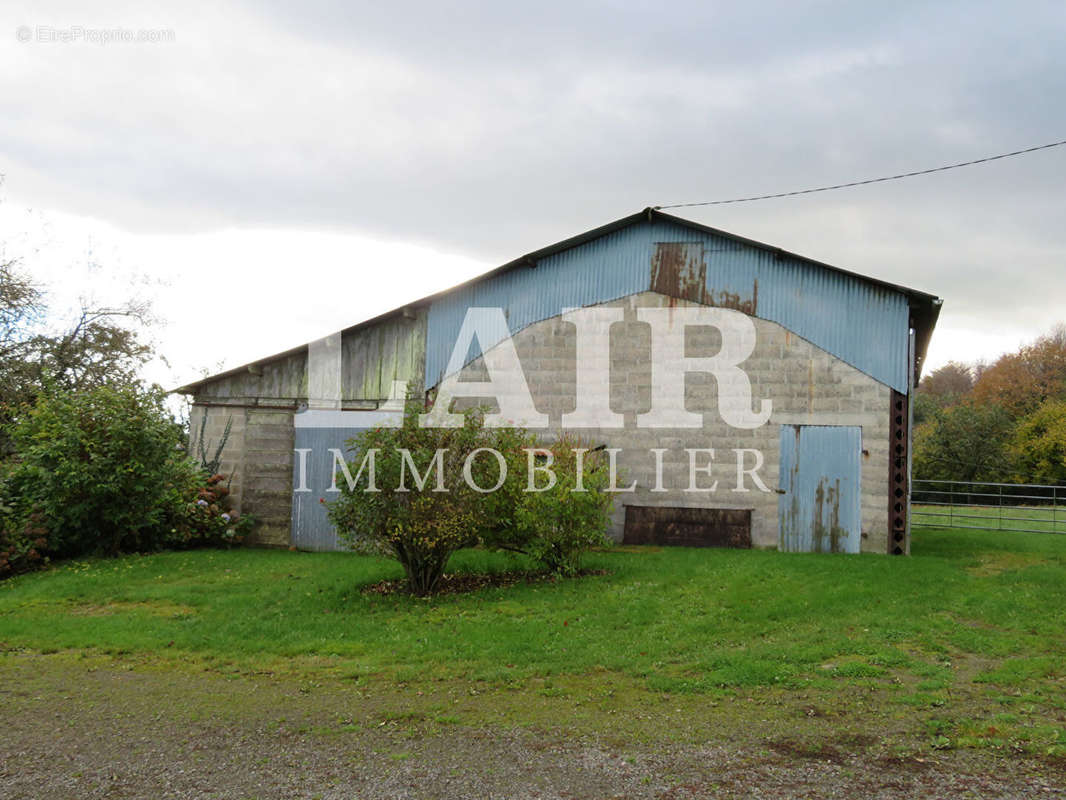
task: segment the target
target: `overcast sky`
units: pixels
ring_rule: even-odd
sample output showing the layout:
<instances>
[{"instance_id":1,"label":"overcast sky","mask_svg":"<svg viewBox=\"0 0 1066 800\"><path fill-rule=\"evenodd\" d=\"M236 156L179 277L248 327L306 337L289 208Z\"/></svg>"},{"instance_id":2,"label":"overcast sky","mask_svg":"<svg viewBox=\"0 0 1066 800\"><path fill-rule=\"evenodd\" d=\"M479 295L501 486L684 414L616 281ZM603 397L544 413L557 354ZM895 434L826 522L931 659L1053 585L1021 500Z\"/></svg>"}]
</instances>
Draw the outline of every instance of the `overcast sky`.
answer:
<instances>
[{"instance_id":1,"label":"overcast sky","mask_svg":"<svg viewBox=\"0 0 1066 800\"><path fill-rule=\"evenodd\" d=\"M182 4L6 2L0 16L0 248L49 286L53 306L66 309L81 294L108 301L128 293L151 298L163 324L153 334L171 366L156 365L152 376L170 384L283 350L470 277L531 250L651 205L770 193L910 171L1066 138L1066 3L795 2L337 3L305 1ZM929 363L994 357L1066 319L1066 147L931 176L792 199L678 210L680 215L862 273L938 294L946 300ZM137 41L99 41L115 28Z\"/></svg>"}]
</instances>

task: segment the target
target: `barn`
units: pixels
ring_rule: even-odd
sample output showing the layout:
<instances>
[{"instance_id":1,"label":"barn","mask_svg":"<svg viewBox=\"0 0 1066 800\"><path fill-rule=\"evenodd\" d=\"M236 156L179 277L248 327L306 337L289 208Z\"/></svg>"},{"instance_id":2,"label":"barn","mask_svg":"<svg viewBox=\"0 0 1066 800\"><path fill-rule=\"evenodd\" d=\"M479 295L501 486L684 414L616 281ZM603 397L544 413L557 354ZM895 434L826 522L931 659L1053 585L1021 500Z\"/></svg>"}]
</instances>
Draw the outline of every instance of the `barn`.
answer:
<instances>
[{"instance_id":1,"label":"barn","mask_svg":"<svg viewBox=\"0 0 1066 800\"><path fill-rule=\"evenodd\" d=\"M211 449L226 437L221 469L232 475L232 501L257 519L256 544L321 550L339 547L322 502L336 495L338 460L356 431L396 420L405 393L424 397L431 417L445 418L455 403L487 403L501 420L522 422L548 438L568 431L607 450L620 476L610 533L617 541L669 545L778 548L787 551L909 553L910 402L942 303L936 296L838 268L650 208L525 255L452 289L416 301L324 338L178 388L193 399L189 427Z\"/></svg>"}]
</instances>

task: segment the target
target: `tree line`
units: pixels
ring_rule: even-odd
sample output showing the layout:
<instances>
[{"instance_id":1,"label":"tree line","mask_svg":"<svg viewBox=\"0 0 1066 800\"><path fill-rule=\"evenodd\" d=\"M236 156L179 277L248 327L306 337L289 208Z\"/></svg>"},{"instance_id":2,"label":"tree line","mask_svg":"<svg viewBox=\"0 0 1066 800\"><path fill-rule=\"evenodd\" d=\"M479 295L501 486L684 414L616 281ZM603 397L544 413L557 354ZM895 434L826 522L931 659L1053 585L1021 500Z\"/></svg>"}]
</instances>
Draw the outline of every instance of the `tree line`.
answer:
<instances>
[{"instance_id":1,"label":"tree line","mask_svg":"<svg viewBox=\"0 0 1066 800\"><path fill-rule=\"evenodd\" d=\"M913 478L922 479L1059 484L1066 483L1066 325L1059 324L1050 332L988 364L951 362L923 377L914 398Z\"/></svg>"}]
</instances>

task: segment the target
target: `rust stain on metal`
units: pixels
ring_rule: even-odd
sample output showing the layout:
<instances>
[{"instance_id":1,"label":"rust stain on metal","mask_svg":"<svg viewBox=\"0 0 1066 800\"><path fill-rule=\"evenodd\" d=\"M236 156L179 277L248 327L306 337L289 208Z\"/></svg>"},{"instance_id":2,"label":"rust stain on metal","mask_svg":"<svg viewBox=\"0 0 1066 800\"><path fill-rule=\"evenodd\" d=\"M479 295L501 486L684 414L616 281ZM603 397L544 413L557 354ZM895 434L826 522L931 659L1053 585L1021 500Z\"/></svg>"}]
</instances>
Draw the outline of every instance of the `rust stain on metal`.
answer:
<instances>
[{"instance_id":1,"label":"rust stain on metal","mask_svg":"<svg viewBox=\"0 0 1066 800\"><path fill-rule=\"evenodd\" d=\"M750 548L751 544L751 509L686 508L676 507L627 506L623 544L650 544L672 546Z\"/></svg>"},{"instance_id":2,"label":"rust stain on metal","mask_svg":"<svg viewBox=\"0 0 1066 800\"><path fill-rule=\"evenodd\" d=\"M744 298L740 294L724 291L705 290L701 299L704 304L716 307L734 309L752 317L757 313L758 291L758 279L756 278L753 283L751 298Z\"/></svg>"},{"instance_id":3,"label":"rust stain on metal","mask_svg":"<svg viewBox=\"0 0 1066 800\"><path fill-rule=\"evenodd\" d=\"M758 278L754 279L751 294L746 297L733 291L709 289L706 284L706 266L703 244L698 242L658 242L655 246L651 264L651 290L671 297L688 300L715 307L733 309L751 316L756 314L758 307Z\"/></svg>"},{"instance_id":4,"label":"rust stain on metal","mask_svg":"<svg viewBox=\"0 0 1066 800\"><path fill-rule=\"evenodd\" d=\"M705 290L706 268L704 260L702 242L658 242L655 246L651 264L651 290L672 297L701 302Z\"/></svg>"},{"instance_id":5,"label":"rust stain on metal","mask_svg":"<svg viewBox=\"0 0 1066 800\"><path fill-rule=\"evenodd\" d=\"M843 552L842 543L847 539L847 532L842 529L840 523L840 480L836 479L832 485L828 485L827 480L822 477L816 490L812 537L812 552L821 553L830 553ZM828 509L828 520L826 513Z\"/></svg>"}]
</instances>

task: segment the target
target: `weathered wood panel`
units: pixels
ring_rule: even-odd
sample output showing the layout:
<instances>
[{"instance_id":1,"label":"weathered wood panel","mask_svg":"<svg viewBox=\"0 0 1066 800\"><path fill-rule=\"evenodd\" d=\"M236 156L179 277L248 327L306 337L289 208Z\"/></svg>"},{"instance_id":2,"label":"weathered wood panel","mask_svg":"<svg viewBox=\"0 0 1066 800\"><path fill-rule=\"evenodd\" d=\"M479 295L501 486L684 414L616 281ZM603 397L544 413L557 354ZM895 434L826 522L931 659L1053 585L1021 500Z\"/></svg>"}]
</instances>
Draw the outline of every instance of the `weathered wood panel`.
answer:
<instances>
[{"instance_id":1,"label":"weathered wood panel","mask_svg":"<svg viewBox=\"0 0 1066 800\"><path fill-rule=\"evenodd\" d=\"M424 308L392 317L372 326L345 334L342 340L343 386L343 400L384 400L389 397L393 381L406 381L414 391L419 391L423 383L424 372L426 322Z\"/></svg>"}]
</instances>

